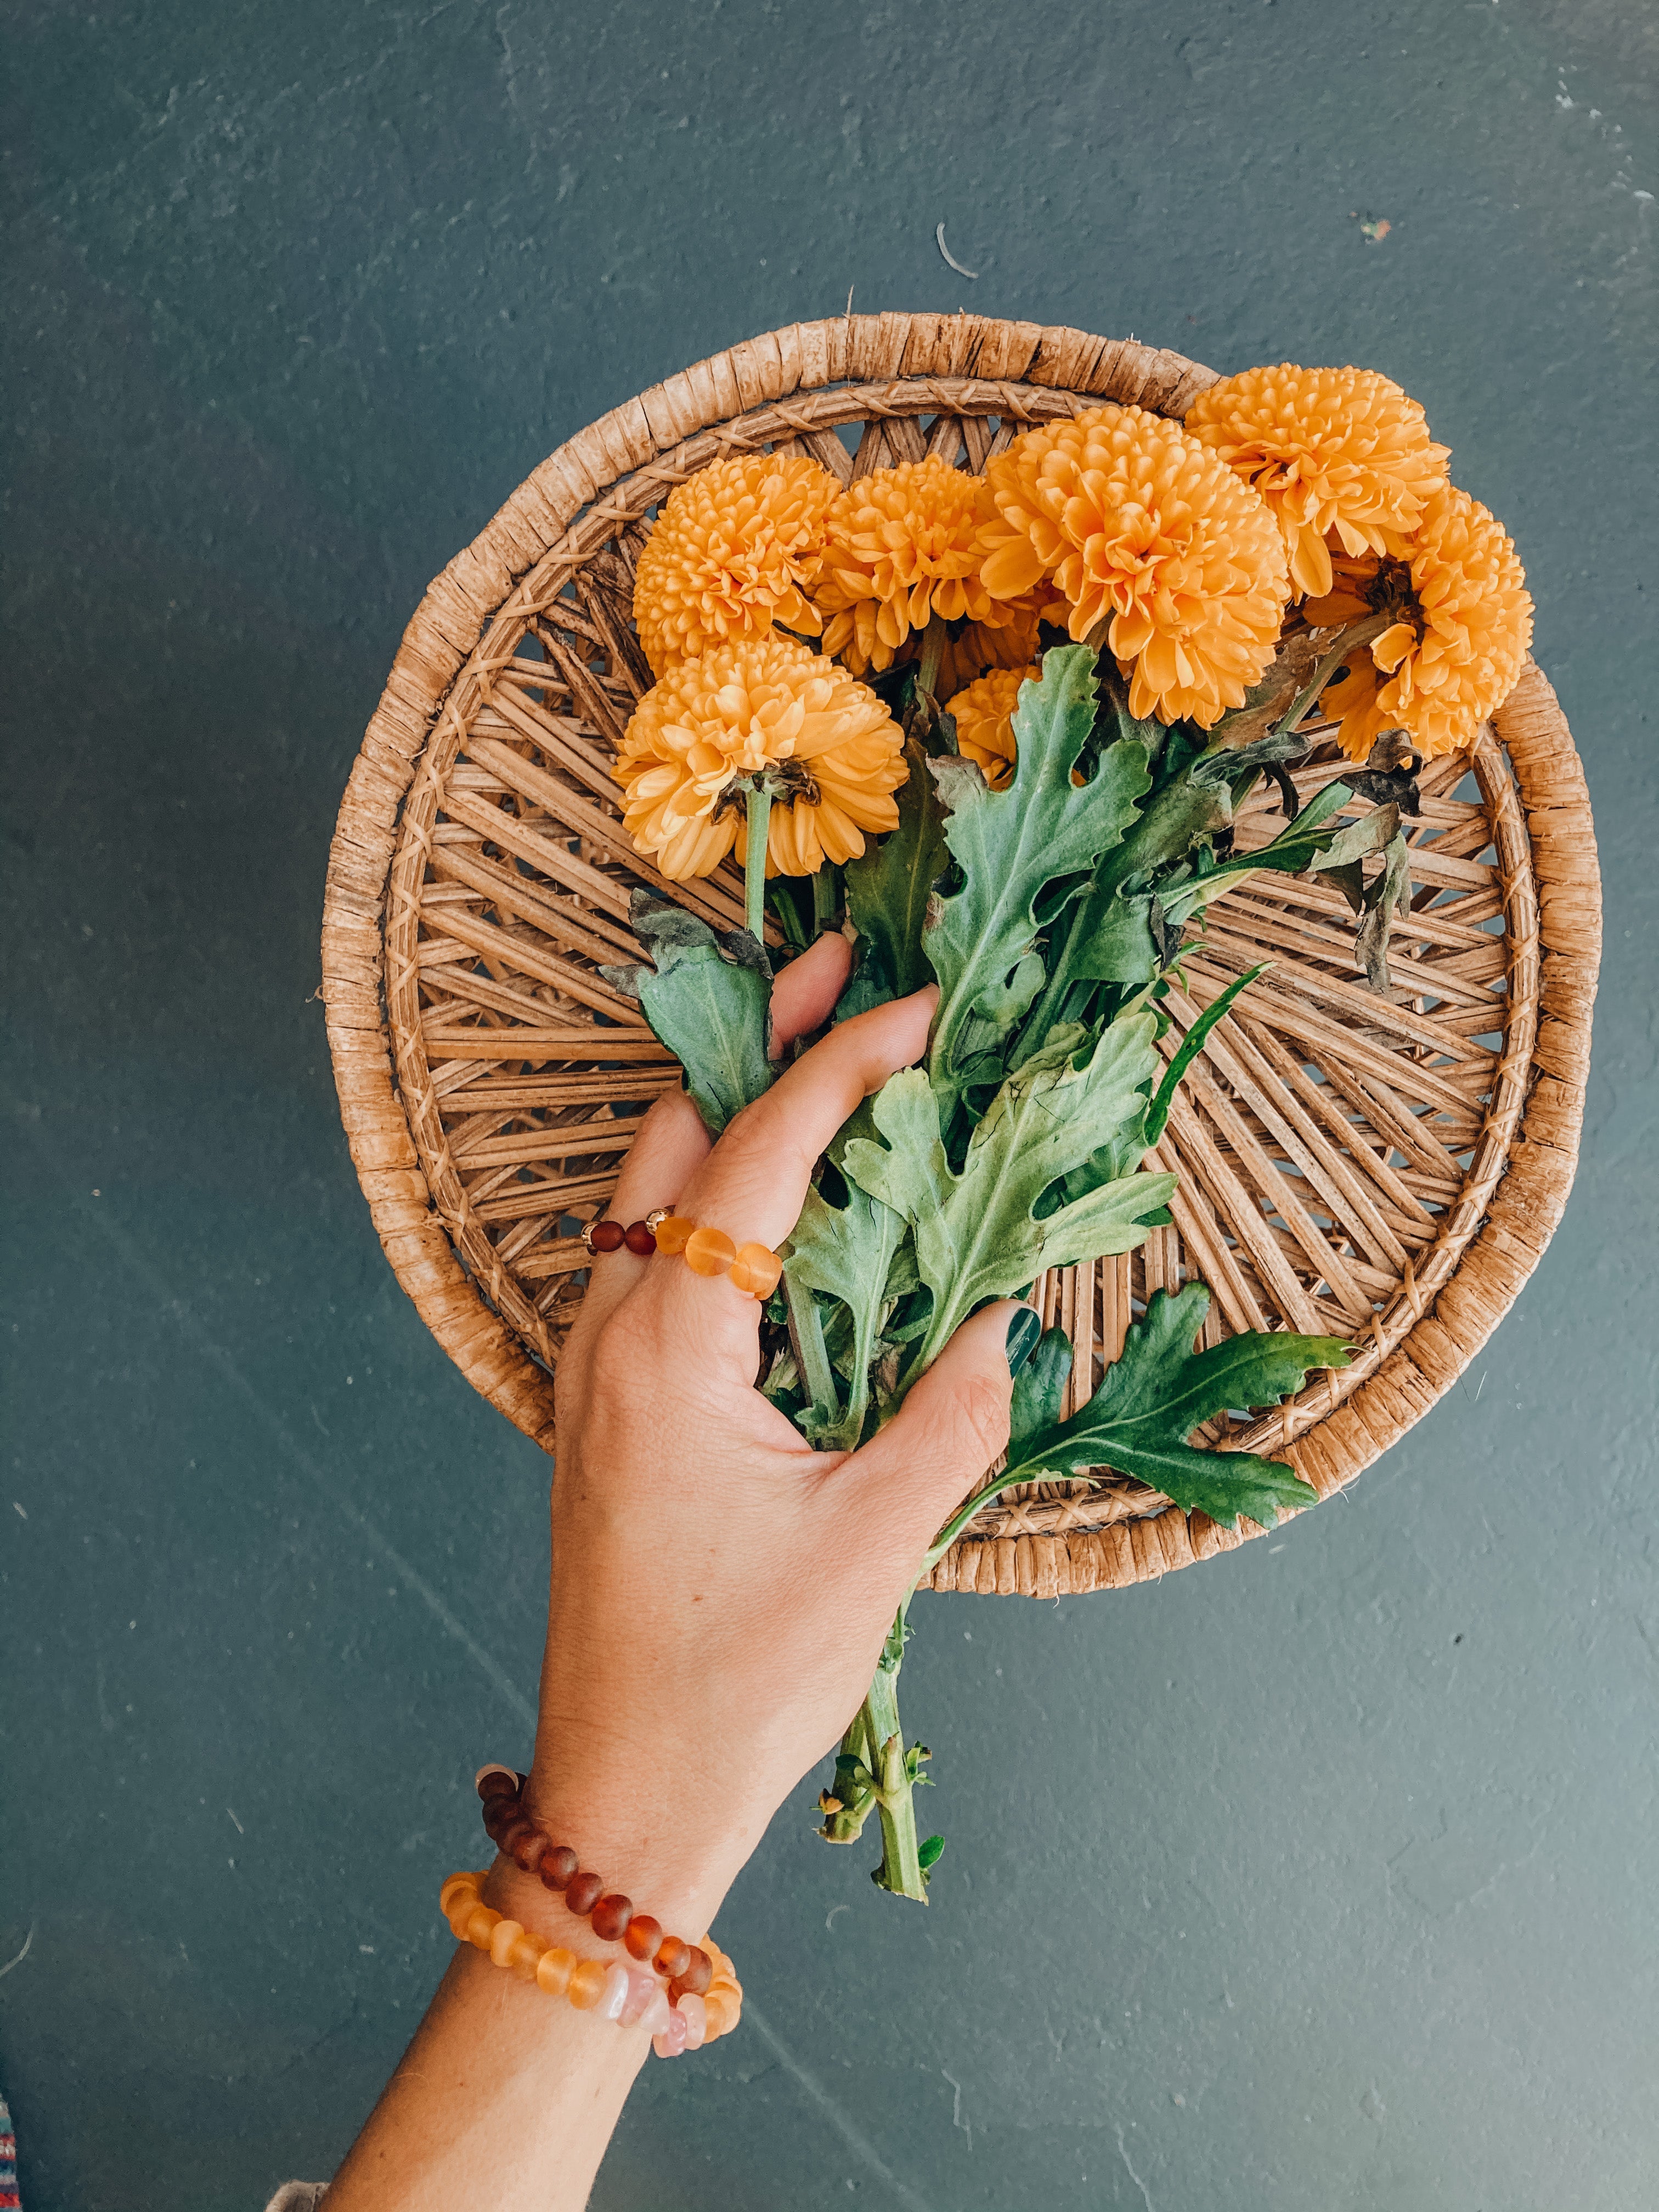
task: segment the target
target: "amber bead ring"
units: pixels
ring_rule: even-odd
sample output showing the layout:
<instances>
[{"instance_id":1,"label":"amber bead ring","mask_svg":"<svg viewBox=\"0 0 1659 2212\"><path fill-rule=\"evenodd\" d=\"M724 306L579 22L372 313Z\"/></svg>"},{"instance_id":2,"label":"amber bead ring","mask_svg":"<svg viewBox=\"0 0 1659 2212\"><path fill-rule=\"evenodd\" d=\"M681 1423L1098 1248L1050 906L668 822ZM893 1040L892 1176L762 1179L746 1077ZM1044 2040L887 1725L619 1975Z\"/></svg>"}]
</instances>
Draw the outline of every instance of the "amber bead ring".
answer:
<instances>
[{"instance_id":1,"label":"amber bead ring","mask_svg":"<svg viewBox=\"0 0 1659 2212\"><path fill-rule=\"evenodd\" d=\"M709 1279L725 1275L740 1291L763 1300L776 1287L783 1265L778 1255L757 1241L738 1244L721 1230L700 1225L663 1207L628 1225L611 1218L587 1224L580 1238L590 1255L604 1255L624 1249L643 1258L655 1253L682 1255L693 1273Z\"/></svg>"}]
</instances>

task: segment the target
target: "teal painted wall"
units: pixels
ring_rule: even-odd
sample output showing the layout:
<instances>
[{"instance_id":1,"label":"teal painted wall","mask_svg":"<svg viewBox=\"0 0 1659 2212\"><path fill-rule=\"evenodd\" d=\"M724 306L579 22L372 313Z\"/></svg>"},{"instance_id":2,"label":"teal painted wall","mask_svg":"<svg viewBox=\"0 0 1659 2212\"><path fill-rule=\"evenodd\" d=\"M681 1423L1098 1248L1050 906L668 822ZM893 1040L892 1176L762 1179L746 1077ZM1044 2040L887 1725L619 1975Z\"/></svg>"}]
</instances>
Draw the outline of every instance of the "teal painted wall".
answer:
<instances>
[{"instance_id":1,"label":"teal painted wall","mask_svg":"<svg viewBox=\"0 0 1659 2212\"><path fill-rule=\"evenodd\" d=\"M693 2066L648 2069L597 2189L603 2212L832 2205L1198 2212L1638 2212L1659 2172L1656 1769L1654 459L1659 17L1644 0L1115 0L1115 4L327 4L14 5L7 7L6 1048L5 1483L0 1496L0 2055L31 2212L242 2212L288 2174L328 2174L407 2037L447 1953L435 1884L477 1847L467 1778L481 1758L523 1756L541 1632L546 1468L439 1353L383 1261L341 1139L315 986L325 846L349 761L421 589L552 446L646 384L751 331L855 306L972 309L1134 334L1229 368L1284 357L1375 364L1420 396L1462 482L1514 530L1539 599L1538 645L1586 757L1608 888L1609 944L1582 1176L1555 1248L1468 1379L1340 1505L1167 1585L1057 1605L923 1601L906 1705L937 1755L932 1820L951 1838L927 1915L884 1900L788 1806L733 1893L723 1926L753 2001L744 2033Z\"/></svg>"}]
</instances>

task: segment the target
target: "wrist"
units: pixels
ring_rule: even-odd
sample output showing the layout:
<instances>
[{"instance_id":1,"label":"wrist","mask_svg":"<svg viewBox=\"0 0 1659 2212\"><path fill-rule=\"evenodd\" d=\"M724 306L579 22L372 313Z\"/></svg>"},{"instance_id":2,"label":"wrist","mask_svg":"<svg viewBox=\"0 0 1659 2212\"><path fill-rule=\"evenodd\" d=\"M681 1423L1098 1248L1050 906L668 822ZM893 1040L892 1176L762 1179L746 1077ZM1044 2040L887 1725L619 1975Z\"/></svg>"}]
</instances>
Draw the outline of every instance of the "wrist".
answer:
<instances>
[{"instance_id":1,"label":"wrist","mask_svg":"<svg viewBox=\"0 0 1659 2212\"><path fill-rule=\"evenodd\" d=\"M515 1787L510 1769L498 1768L480 1773L483 1825L498 1852L483 1877L483 1901L534 1936L576 1955L609 1962L622 1945L636 1960L651 1961L672 1985L687 1949L702 1943L743 1852L734 1856L698 1824L656 1829L641 1814L637 1792L610 1790L592 1796L550 1788L534 1775ZM707 1977L707 1960L696 1970Z\"/></svg>"}]
</instances>

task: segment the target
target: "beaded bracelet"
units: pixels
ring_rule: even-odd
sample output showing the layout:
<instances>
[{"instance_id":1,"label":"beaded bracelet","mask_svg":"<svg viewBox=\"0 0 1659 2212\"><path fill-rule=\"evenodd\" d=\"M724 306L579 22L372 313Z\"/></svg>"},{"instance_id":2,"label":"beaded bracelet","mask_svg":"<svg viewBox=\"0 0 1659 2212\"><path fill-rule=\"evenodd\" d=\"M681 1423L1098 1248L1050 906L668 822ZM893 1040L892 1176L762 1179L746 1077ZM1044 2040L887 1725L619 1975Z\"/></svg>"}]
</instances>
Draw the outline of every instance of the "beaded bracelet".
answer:
<instances>
[{"instance_id":1,"label":"beaded bracelet","mask_svg":"<svg viewBox=\"0 0 1659 2212\"><path fill-rule=\"evenodd\" d=\"M567 1845L553 1844L524 1811L521 1796L526 1778L504 1766L492 1765L481 1769L476 1779L485 1831L499 1850L513 1858L522 1872L536 1874L547 1891L562 1895L568 1911L588 1922L603 1942L622 1942L634 1959L653 1969L667 1982L669 2001L676 2003L683 1994L701 1995L710 1987L714 1963L706 1950L666 1933L655 1917L635 1911L631 1899L619 1893L608 1891L601 1876L580 1868L576 1853Z\"/></svg>"},{"instance_id":2,"label":"beaded bracelet","mask_svg":"<svg viewBox=\"0 0 1659 2212\"><path fill-rule=\"evenodd\" d=\"M741 2018L742 1991L726 1957L710 1942L714 1972L706 1995L687 1990L671 2004L669 1994L644 1967L583 1959L562 1946L545 1944L516 1921L482 1903L483 1873L464 1870L449 1875L441 1890L440 1906L457 1940L470 1942L497 1965L580 2010L591 2010L622 2026L640 2025L650 2033L658 2057L675 2057L730 2032Z\"/></svg>"},{"instance_id":3,"label":"beaded bracelet","mask_svg":"<svg viewBox=\"0 0 1659 2212\"><path fill-rule=\"evenodd\" d=\"M697 1224L664 1208L626 1226L614 1218L604 1218L585 1225L580 1239L591 1255L611 1253L624 1248L641 1257L657 1252L683 1255L693 1273L706 1277L726 1276L737 1288L761 1300L769 1295L781 1276L783 1263L778 1255L757 1241L738 1245L722 1231Z\"/></svg>"}]
</instances>

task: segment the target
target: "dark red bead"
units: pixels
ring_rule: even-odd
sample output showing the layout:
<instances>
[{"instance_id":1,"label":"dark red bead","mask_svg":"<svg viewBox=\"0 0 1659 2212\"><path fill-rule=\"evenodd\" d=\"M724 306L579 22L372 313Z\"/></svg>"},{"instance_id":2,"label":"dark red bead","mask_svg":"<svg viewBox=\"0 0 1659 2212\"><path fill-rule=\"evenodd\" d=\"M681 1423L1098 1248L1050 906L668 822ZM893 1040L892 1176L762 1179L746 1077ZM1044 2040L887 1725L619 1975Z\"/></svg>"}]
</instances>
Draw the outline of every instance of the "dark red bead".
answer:
<instances>
[{"instance_id":1,"label":"dark red bead","mask_svg":"<svg viewBox=\"0 0 1659 2212\"><path fill-rule=\"evenodd\" d=\"M631 1900L623 1894L612 1893L601 1896L592 1909L591 1922L595 1933L602 1941L613 1942L622 1940L632 1915Z\"/></svg>"},{"instance_id":2,"label":"dark red bead","mask_svg":"<svg viewBox=\"0 0 1659 2212\"><path fill-rule=\"evenodd\" d=\"M623 1936L624 1945L632 1957L641 1962L650 1962L665 1934L661 1924L649 1915L637 1914L631 1917Z\"/></svg>"},{"instance_id":3,"label":"dark red bead","mask_svg":"<svg viewBox=\"0 0 1659 2212\"><path fill-rule=\"evenodd\" d=\"M553 1892L562 1892L580 1866L577 1856L568 1846L550 1846L544 1853L538 1869L539 1877L545 1887Z\"/></svg>"},{"instance_id":4,"label":"dark red bead","mask_svg":"<svg viewBox=\"0 0 1659 2212\"><path fill-rule=\"evenodd\" d=\"M537 1834L533 1825L521 1812L515 1820L494 1837L499 1850L506 1855L516 1857L520 1844Z\"/></svg>"},{"instance_id":5,"label":"dark red bead","mask_svg":"<svg viewBox=\"0 0 1659 2212\"><path fill-rule=\"evenodd\" d=\"M672 1979L684 1974L690 1961L690 1947L681 1939L671 1936L665 1938L658 1951L653 1963L658 1972Z\"/></svg>"},{"instance_id":6,"label":"dark red bead","mask_svg":"<svg viewBox=\"0 0 1659 2212\"><path fill-rule=\"evenodd\" d=\"M605 1891L603 1878L589 1870L580 1870L569 1879L564 1893L568 1909L579 1917L586 1917Z\"/></svg>"},{"instance_id":7,"label":"dark red bead","mask_svg":"<svg viewBox=\"0 0 1659 2212\"><path fill-rule=\"evenodd\" d=\"M707 1954L696 1946L690 1948L690 1962L677 1978L679 1989L692 1994L702 1995L709 1988L713 1976L713 1962Z\"/></svg>"},{"instance_id":8,"label":"dark red bead","mask_svg":"<svg viewBox=\"0 0 1659 2212\"><path fill-rule=\"evenodd\" d=\"M606 1254L618 1250L624 1243L626 1232L622 1223L611 1219L605 1219L591 1225L588 1240L594 1252Z\"/></svg>"},{"instance_id":9,"label":"dark red bead","mask_svg":"<svg viewBox=\"0 0 1659 2212\"><path fill-rule=\"evenodd\" d=\"M640 1256L652 1256L657 1249L654 1233L644 1221L641 1220L629 1224L624 1233L624 1243L630 1252Z\"/></svg>"},{"instance_id":10,"label":"dark red bead","mask_svg":"<svg viewBox=\"0 0 1659 2212\"><path fill-rule=\"evenodd\" d=\"M521 1816L521 1809L517 1796L510 1797L499 1796L485 1802L482 1814L483 1824L487 1833L495 1840Z\"/></svg>"},{"instance_id":11,"label":"dark red bead","mask_svg":"<svg viewBox=\"0 0 1659 2212\"><path fill-rule=\"evenodd\" d=\"M498 1767L485 1771L477 1782L477 1793L481 1800L487 1803L492 1797L517 1794L519 1785L515 1776L512 1771Z\"/></svg>"},{"instance_id":12,"label":"dark red bead","mask_svg":"<svg viewBox=\"0 0 1659 2212\"><path fill-rule=\"evenodd\" d=\"M519 1835L512 1848L512 1856L520 1870L527 1873L536 1871L542 1857L549 1847L545 1837L532 1826L527 1835Z\"/></svg>"}]
</instances>

